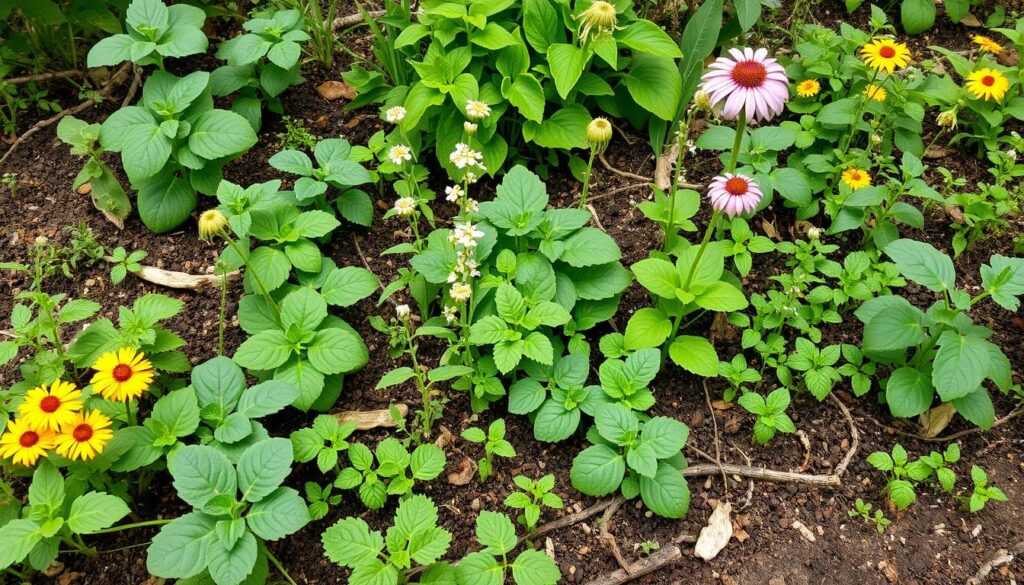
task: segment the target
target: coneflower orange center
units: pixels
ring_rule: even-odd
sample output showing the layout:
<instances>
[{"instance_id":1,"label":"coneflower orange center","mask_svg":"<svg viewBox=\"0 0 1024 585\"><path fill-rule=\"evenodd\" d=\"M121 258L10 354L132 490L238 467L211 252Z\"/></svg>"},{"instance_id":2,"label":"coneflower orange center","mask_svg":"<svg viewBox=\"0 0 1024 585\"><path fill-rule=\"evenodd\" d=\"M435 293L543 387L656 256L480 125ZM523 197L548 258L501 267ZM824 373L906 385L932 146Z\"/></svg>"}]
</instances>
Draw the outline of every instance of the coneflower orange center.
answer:
<instances>
[{"instance_id":1,"label":"coneflower orange center","mask_svg":"<svg viewBox=\"0 0 1024 585\"><path fill-rule=\"evenodd\" d=\"M37 432L31 431L27 431L21 435L19 439L19 443L22 447L27 448L31 447L35 445L39 442L39 436Z\"/></svg>"},{"instance_id":2,"label":"coneflower orange center","mask_svg":"<svg viewBox=\"0 0 1024 585\"><path fill-rule=\"evenodd\" d=\"M884 58L889 59L895 57L896 53L895 49L890 46L884 46L879 49L879 55Z\"/></svg>"},{"instance_id":3,"label":"coneflower orange center","mask_svg":"<svg viewBox=\"0 0 1024 585\"><path fill-rule=\"evenodd\" d=\"M93 430L91 426L87 424L79 424L73 429L72 435L75 440L79 442L84 442L89 440L93 435Z\"/></svg>"},{"instance_id":4,"label":"coneflower orange center","mask_svg":"<svg viewBox=\"0 0 1024 585\"><path fill-rule=\"evenodd\" d=\"M132 369L129 365L125 364L118 364L112 371L112 375L115 380L119 382L124 382L130 379L133 373Z\"/></svg>"},{"instance_id":5,"label":"coneflower orange center","mask_svg":"<svg viewBox=\"0 0 1024 585\"><path fill-rule=\"evenodd\" d=\"M742 87L749 88L753 88L760 87L766 79L767 71L764 65L758 62L749 60L740 62L732 69L731 76L734 82Z\"/></svg>"},{"instance_id":6,"label":"coneflower orange center","mask_svg":"<svg viewBox=\"0 0 1024 585\"><path fill-rule=\"evenodd\" d=\"M725 186L725 190L730 194L734 196L738 196L746 194L748 190L748 182L742 178L738 177L733 177L726 181Z\"/></svg>"},{"instance_id":7,"label":"coneflower orange center","mask_svg":"<svg viewBox=\"0 0 1024 585\"><path fill-rule=\"evenodd\" d=\"M995 81L994 77L990 75L986 75L981 79L982 84L986 86L990 86L994 85Z\"/></svg>"},{"instance_id":8,"label":"coneflower orange center","mask_svg":"<svg viewBox=\"0 0 1024 585\"><path fill-rule=\"evenodd\" d=\"M851 171L849 175L850 179L853 181L858 181L862 178L861 177L860 173L857 171Z\"/></svg>"},{"instance_id":9,"label":"coneflower orange center","mask_svg":"<svg viewBox=\"0 0 1024 585\"><path fill-rule=\"evenodd\" d=\"M47 413L52 413L57 411L61 405L61 401L57 396L48 395L41 399L39 405L40 410Z\"/></svg>"}]
</instances>

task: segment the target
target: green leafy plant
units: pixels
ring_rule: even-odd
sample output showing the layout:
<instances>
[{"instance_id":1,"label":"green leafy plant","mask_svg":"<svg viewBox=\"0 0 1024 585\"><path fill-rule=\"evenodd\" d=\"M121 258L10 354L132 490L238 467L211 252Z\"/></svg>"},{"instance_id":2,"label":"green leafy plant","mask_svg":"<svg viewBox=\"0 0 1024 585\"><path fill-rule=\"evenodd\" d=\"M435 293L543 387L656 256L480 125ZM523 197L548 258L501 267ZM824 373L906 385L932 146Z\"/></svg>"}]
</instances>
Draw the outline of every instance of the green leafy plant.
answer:
<instances>
[{"instance_id":1,"label":"green leafy plant","mask_svg":"<svg viewBox=\"0 0 1024 585\"><path fill-rule=\"evenodd\" d=\"M339 493L332 493L334 489L333 484L329 483L325 486L321 486L314 482L305 482L304 489L306 499L309 503L308 510L312 521L320 520L326 517L331 507L339 505L342 501L343 495Z\"/></svg>"},{"instance_id":2,"label":"green leafy plant","mask_svg":"<svg viewBox=\"0 0 1024 585\"><path fill-rule=\"evenodd\" d=\"M509 388L509 413L532 416L535 437L539 441L555 442L567 439L578 429L582 411L593 416L596 406L605 402L601 389L596 386L584 386L589 372L589 360L587 356L570 354L556 359L552 367L529 363L526 368L529 376L520 379Z\"/></svg>"},{"instance_id":3,"label":"green leafy plant","mask_svg":"<svg viewBox=\"0 0 1024 585\"><path fill-rule=\"evenodd\" d=\"M785 413L790 403L790 395L787 388L778 388L765 397L755 392L748 392L740 396L737 400L740 406L757 417L754 425L753 434L754 440L757 444L766 445L778 432L787 433L794 433L796 428L790 417Z\"/></svg>"},{"instance_id":4,"label":"green leafy plant","mask_svg":"<svg viewBox=\"0 0 1024 585\"><path fill-rule=\"evenodd\" d=\"M960 447L955 443L950 443L942 454L933 450L929 455L921 457L909 464L908 469L912 472L911 476L919 481L934 479L946 492L953 493L956 477L955 472L947 465L960 461Z\"/></svg>"},{"instance_id":5,"label":"green leafy plant","mask_svg":"<svg viewBox=\"0 0 1024 585\"><path fill-rule=\"evenodd\" d=\"M156 576L180 579L206 574L219 585L238 585L255 573L266 579L268 558L279 569L281 565L264 542L279 540L301 529L311 520L306 505L299 493L281 485L290 472L293 460L291 443L287 439L275 438L256 442L243 452L235 465L219 450L209 446L186 445L174 453L169 466L177 495L193 508L192 512L173 520L161 529L147 549L147 571Z\"/></svg>"},{"instance_id":6,"label":"green leafy plant","mask_svg":"<svg viewBox=\"0 0 1024 585\"><path fill-rule=\"evenodd\" d=\"M469 554L459 561L456 567L456 574L459 583L471 584L480 583L505 583L510 571L512 580L516 585L554 585L561 580L561 572L554 560L541 551L528 548L520 553L509 563L509 555L516 547L518 543L514 524L506 515L489 511L482 511L476 519L476 539L484 549Z\"/></svg>"},{"instance_id":7,"label":"green leafy plant","mask_svg":"<svg viewBox=\"0 0 1024 585\"><path fill-rule=\"evenodd\" d=\"M548 474L537 480L532 480L525 476L520 475L513 478L514 484L522 490L510 493L504 501L504 505L513 508L523 510L522 514L516 519L530 534L534 531L541 515L543 508L562 509L564 505L562 498L553 492L555 484L555 478L553 474Z\"/></svg>"},{"instance_id":8,"label":"green leafy plant","mask_svg":"<svg viewBox=\"0 0 1024 585\"><path fill-rule=\"evenodd\" d=\"M870 513L873 506L869 503L865 503L861 498L857 498L854 505L854 509L848 511L849 518L861 518L865 524L873 525L878 534L882 534L891 523L882 510L875 510L873 515Z\"/></svg>"},{"instance_id":9,"label":"green leafy plant","mask_svg":"<svg viewBox=\"0 0 1024 585\"><path fill-rule=\"evenodd\" d=\"M551 301L540 301L530 305L520 291L511 284L503 283L495 290L495 305L497 314L485 316L474 323L470 329L469 343L476 345L493 345L494 359L499 371L506 374L514 370L525 356L539 363L549 365L553 363L554 352L550 339L537 328L543 327L555 327L568 323L572 316L562 305Z\"/></svg>"},{"instance_id":10,"label":"green leafy plant","mask_svg":"<svg viewBox=\"0 0 1024 585\"><path fill-rule=\"evenodd\" d=\"M514 458L517 454L512 444L505 439L506 431L505 420L497 419L490 424L486 433L478 427L467 428L461 434L462 438L473 443L483 444L484 450L484 457L478 461L478 470L481 482L485 482L493 473L493 457Z\"/></svg>"},{"instance_id":11,"label":"green leafy plant","mask_svg":"<svg viewBox=\"0 0 1024 585\"><path fill-rule=\"evenodd\" d=\"M1004 502L1009 500L1003 491L997 487L989 484L989 480L986 472L981 467L974 465L971 470L971 477L973 485L973 490L970 496L966 500L966 505L970 512L975 513L979 512L986 506L989 501L995 501Z\"/></svg>"},{"instance_id":12,"label":"green leafy plant","mask_svg":"<svg viewBox=\"0 0 1024 585\"><path fill-rule=\"evenodd\" d=\"M294 431L290 438L292 442L296 461L305 463L315 459L318 468L322 473L326 473L338 467L340 454L348 449L349 445L347 440L356 429L356 424L352 422L342 423L335 417L331 415L319 415L314 420L312 426Z\"/></svg>"},{"instance_id":13,"label":"green leafy plant","mask_svg":"<svg viewBox=\"0 0 1024 585\"><path fill-rule=\"evenodd\" d=\"M71 186L76 190L88 183L94 205L108 216L123 221L131 211L131 204L116 176L101 159L104 149L100 146L101 124L89 124L72 116L65 116L57 126L57 135L64 142L72 147L71 151L73 155L86 157L87 161Z\"/></svg>"},{"instance_id":14,"label":"green leafy plant","mask_svg":"<svg viewBox=\"0 0 1024 585\"><path fill-rule=\"evenodd\" d=\"M360 500L371 510L383 507L389 495L396 495L404 500L411 496L415 482L435 479L444 469L446 458L444 452L434 444L427 443L419 446L411 453L396 439L389 437L380 442L374 452L360 443L351 443L348 448L348 456L351 467L344 467L339 471L335 486L341 489L358 489Z\"/></svg>"},{"instance_id":15,"label":"green leafy plant","mask_svg":"<svg viewBox=\"0 0 1024 585\"><path fill-rule=\"evenodd\" d=\"M111 283L117 285L124 281L129 273L137 273L143 269L141 263L149 254L143 250L137 250L129 253L124 247L119 246L110 251L110 258L113 265L110 274Z\"/></svg>"},{"instance_id":16,"label":"green leafy plant","mask_svg":"<svg viewBox=\"0 0 1024 585\"><path fill-rule=\"evenodd\" d=\"M595 496L604 496L620 490L625 499L633 499L639 495L647 507L654 513L667 518L681 518L687 513L689 506L689 487L679 471L687 465L681 452L688 438L689 428L681 422L667 417L655 417L642 422L636 412L621 404L610 404L599 409L594 419L595 424L587 434L587 440L593 444L574 458L570 476L573 486L584 494Z\"/></svg>"},{"instance_id":17,"label":"green leafy plant","mask_svg":"<svg viewBox=\"0 0 1024 585\"><path fill-rule=\"evenodd\" d=\"M351 517L340 520L327 529L322 536L325 555L334 563L353 569L349 582L353 585L396 585L407 582L410 569L421 567L426 569L418 581L422 585L454 582L454 571L450 565L438 561L448 550L452 536L447 530L438 526L437 508L426 496L416 495L401 502L395 512L394 524L386 533L387 539L379 531L371 531L365 521L359 518Z\"/></svg>"},{"instance_id":18,"label":"green leafy plant","mask_svg":"<svg viewBox=\"0 0 1024 585\"><path fill-rule=\"evenodd\" d=\"M295 198L300 205L314 204L323 209L327 207L327 194L329 186L341 191L334 203L342 217L354 223L366 226L370 225L373 215L373 204L366 192L352 188L372 181L371 175L360 163L363 159L359 151L353 149L345 139L329 139L318 142L313 150L317 165L304 152L297 150L284 150L271 157L270 164L279 170L299 176L294 185Z\"/></svg>"},{"instance_id":19,"label":"green leafy plant","mask_svg":"<svg viewBox=\"0 0 1024 585\"><path fill-rule=\"evenodd\" d=\"M762 380L762 375L756 370L749 367L745 356L741 353L737 353L729 362L721 361L719 364L719 371L718 375L723 378L729 383L729 387L724 393L724 398L727 402L731 402L735 398L737 394L741 395L747 393L746 384L754 384Z\"/></svg>"},{"instance_id":20,"label":"green leafy plant","mask_svg":"<svg viewBox=\"0 0 1024 585\"><path fill-rule=\"evenodd\" d=\"M881 451L871 453L867 459L868 463L886 475L887 482L882 492L898 510L906 510L917 498L914 483L922 480L932 471L910 463L906 450L901 445L897 444L892 449L891 454Z\"/></svg>"},{"instance_id":21,"label":"green leafy plant","mask_svg":"<svg viewBox=\"0 0 1024 585\"><path fill-rule=\"evenodd\" d=\"M247 121L234 112L214 108L209 86L209 73L198 71L181 78L159 70L151 75L144 85L141 106L130 106L119 109L102 124L99 141L105 149L120 153L124 169L133 187L138 190L137 206L143 222L153 231L165 232L181 224L195 208L198 192L214 195L222 178L221 169L226 162L246 151L257 142L256 135Z\"/></svg>"},{"instance_id":22,"label":"green leafy plant","mask_svg":"<svg viewBox=\"0 0 1024 585\"><path fill-rule=\"evenodd\" d=\"M124 61L131 61L139 65L155 65L164 70L164 59L170 57L183 57L205 52L209 43L203 29L206 15L201 8L184 4L166 5L160 0L132 0L126 11L127 33L116 34L101 40L90 49L87 59L88 67L114 66Z\"/></svg>"},{"instance_id":23,"label":"green leafy plant","mask_svg":"<svg viewBox=\"0 0 1024 585\"><path fill-rule=\"evenodd\" d=\"M794 351L786 361L786 366L801 373L805 387L820 401L825 399L831 391L835 383L841 380L839 369L835 367L841 356L841 346L837 344L819 347L807 338L796 338Z\"/></svg>"},{"instance_id":24,"label":"green leafy plant","mask_svg":"<svg viewBox=\"0 0 1024 585\"><path fill-rule=\"evenodd\" d=\"M973 323L968 314L971 308L988 297L1007 310L1016 311L1019 306L1018 296L1024 294L1024 259L993 255L989 263L981 267L982 290L976 296L956 287L956 273L951 259L928 244L902 238L891 243L884 250L904 276L929 290L942 294L942 299L923 312L901 296L882 296L864 302L855 314L864 325L863 348L865 356L877 362L889 365L893 370L884 385L886 401L893 415L900 417L916 416L931 408L936 393L943 403L952 403L960 414L975 424L986 428L995 422L994 409L987 390L982 384L985 379L991 380L1000 388L1007 389L1012 385L1009 360L1000 348L989 340L991 329Z\"/></svg>"}]
</instances>

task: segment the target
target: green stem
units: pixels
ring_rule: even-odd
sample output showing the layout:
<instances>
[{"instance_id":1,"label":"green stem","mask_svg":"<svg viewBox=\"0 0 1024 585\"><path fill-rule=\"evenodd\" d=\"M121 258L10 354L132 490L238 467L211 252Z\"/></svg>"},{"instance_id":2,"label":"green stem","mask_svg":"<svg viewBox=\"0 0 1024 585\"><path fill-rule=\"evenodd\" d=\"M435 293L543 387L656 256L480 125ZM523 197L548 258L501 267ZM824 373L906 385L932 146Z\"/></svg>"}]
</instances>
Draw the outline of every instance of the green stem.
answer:
<instances>
[{"instance_id":1,"label":"green stem","mask_svg":"<svg viewBox=\"0 0 1024 585\"><path fill-rule=\"evenodd\" d=\"M298 585L290 576L281 563L269 549L267 546L263 545L263 549L269 560L275 567L278 571L290 585Z\"/></svg>"},{"instance_id":2,"label":"green stem","mask_svg":"<svg viewBox=\"0 0 1024 585\"><path fill-rule=\"evenodd\" d=\"M226 309L227 287L227 278L226 271L221 270L221 294L219 312L218 341L218 356L224 356L224 341L225 325Z\"/></svg>"},{"instance_id":3,"label":"green stem","mask_svg":"<svg viewBox=\"0 0 1024 585\"><path fill-rule=\"evenodd\" d=\"M67 544L80 553L90 557L95 557L98 553L93 549L76 540L73 536L61 535L61 541Z\"/></svg>"},{"instance_id":4,"label":"green stem","mask_svg":"<svg viewBox=\"0 0 1024 585\"><path fill-rule=\"evenodd\" d=\"M125 400L126 416L126 421L129 426L136 426L136 421L133 414L131 407L131 399Z\"/></svg>"},{"instance_id":5,"label":"green stem","mask_svg":"<svg viewBox=\"0 0 1024 585\"><path fill-rule=\"evenodd\" d=\"M253 278L268 304L273 310L278 319L280 318L280 311L276 303L270 295L269 291L264 284L257 271L254 270L250 264L248 255L243 252L230 237L225 232L224 237L229 245L241 259L247 270L247 273L252 275Z\"/></svg>"},{"instance_id":6,"label":"green stem","mask_svg":"<svg viewBox=\"0 0 1024 585\"><path fill-rule=\"evenodd\" d=\"M583 184L580 201L580 208L582 209L586 204L589 191L589 187L591 178L592 170L596 155L596 148L591 147L587 170L585 174Z\"/></svg>"},{"instance_id":7,"label":"green stem","mask_svg":"<svg viewBox=\"0 0 1024 585\"><path fill-rule=\"evenodd\" d=\"M850 131L846 136L840 149L840 159L844 159L853 137L856 133L858 128L866 106L872 98L862 94L859 101L857 109L852 121L852 125ZM873 74L869 82L869 86L874 84L879 74L880 70L876 69Z\"/></svg>"},{"instance_id":8,"label":"green stem","mask_svg":"<svg viewBox=\"0 0 1024 585\"><path fill-rule=\"evenodd\" d=\"M742 140L745 134L746 120L745 110L740 110L737 121L732 153L729 165L726 172L729 173L734 173L738 162L739 152L742 144Z\"/></svg>"},{"instance_id":9,"label":"green stem","mask_svg":"<svg viewBox=\"0 0 1024 585\"><path fill-rule=\"evenodd\" d=\"M30 576L26 573L21 572L9 567L8 567L3 570L7 573L10 574L23 581L30 581Z\"/></svg>"},{"instance_id":10,"label":"green stem","mask_svg":"<svg viewBox=\"0 0 1024 585\"><path fill-rule=\"evenodd\" d=\"M711 237L718 220L720 214L719 210L715 209L710 220L693 263L691 266L683 286L683 290L688 290L691 284L697 268Z\"/></svg>"},{"instance_id":11,"label":"green stem","mask_svg":"<svg viewBox=\"0 0 1024 585\"><path fill-rule=\"evenodd\" d=\"M113 533L125 530L147 527L154 526L159 526L170 523L172 519L154 519L156 520L151 520L115 526L93 532L90 534L102 534Z\"/></svg>"}]
</instances>

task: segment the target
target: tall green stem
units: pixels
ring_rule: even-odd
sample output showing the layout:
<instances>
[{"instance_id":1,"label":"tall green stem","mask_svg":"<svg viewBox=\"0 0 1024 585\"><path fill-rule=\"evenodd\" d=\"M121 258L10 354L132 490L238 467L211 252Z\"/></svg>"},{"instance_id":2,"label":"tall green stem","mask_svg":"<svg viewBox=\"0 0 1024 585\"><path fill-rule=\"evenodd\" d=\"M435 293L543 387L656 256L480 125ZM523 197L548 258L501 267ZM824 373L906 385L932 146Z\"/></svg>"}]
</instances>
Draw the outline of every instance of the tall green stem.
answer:
<instances>
[{"instance_id":1,"label":"tall green stem","mask_svg":"<svg viewBox=\"0 0 1024 585\"><path fill-rule=\"evenodd\" d=\"M738 163L739 152L742 145L742 140L745 135L746 119L745 110L741 109L737 118L737 122L732 152L729 164L726 171L728 173L734 173Z\"/></svg>"},{"instance_id":2,"label":"tall green stem","mask_svg":"<svg viewBox=\"0 0 1024 585\"><path fill-rule=\"evenodd\" d=\"M290 585L298 585L290 576L281 563L265 544L263 545L263 549L268 559L289 584Z\"/></svg>"},{"instance_id":3,"label":"tall green stem","mask_svg":"<svg viewBox=\"0 0 1024 585\"><path fill-rule=\"evenodd\" d=\"M172 521L169 519L156 519L152 520L144 521L139 522L114 526L92 532L91 534L101 534L112 533L132 529L154 526L159 526L167 524Z\"/></svg>"},{"instance_id":4,"label":"tall green stem","mask_svg":"<svg viewBox=\"0 0 1024 585\"><path fill-rule=\"evenodd\" d=\"M591 179L592 170L596 155L596 148L591 147L587 169L584 178L580 201L580 208L585 207L589 191L589 187Z\"/></svg>"},{"instance_id":5,"label":"tall green stem","mask_svg":"<svg viewBox=\"0 0 1024 585\"><path fill-rule=\"evenodd\" d=\"M280 311L276 303L270 295L269 291L264 284L257 271L254 270L250 264L248 254L244 253L228 235L224 234L225 239L229 245L241 259L247 270L247 273L251 275L256 283L268 304L273 310L276 316L280 318Z\"/></svg>"}]
</instances>

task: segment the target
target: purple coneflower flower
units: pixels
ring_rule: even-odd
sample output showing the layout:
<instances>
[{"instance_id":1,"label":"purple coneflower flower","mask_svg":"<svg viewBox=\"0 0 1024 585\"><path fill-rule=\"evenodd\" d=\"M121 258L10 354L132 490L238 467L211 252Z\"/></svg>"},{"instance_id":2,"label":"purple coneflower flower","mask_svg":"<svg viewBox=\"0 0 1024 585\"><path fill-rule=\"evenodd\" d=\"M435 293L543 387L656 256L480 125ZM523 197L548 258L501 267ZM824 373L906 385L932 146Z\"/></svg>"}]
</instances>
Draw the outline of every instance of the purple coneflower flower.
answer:
<instances>
[{"instance_id":1,"label":"purple coneflower flower","mask_svg":"<svg viewBox=\"0 0 1024 585\"><path fill-rule=\"evenodd\" d=\"M741 111L745 111L746 119L767 120L782 112L789 95L789 81L783 68L774 58L767 58L768 52L764 47L756 50L750 48L738 49L728 49L731 57L719 57L709 67L709 71L702 76L701 88L710 95L712 106L721 105L721 114L728 119L736 119Z\"/></svg>"},{"instance_id":2,"label":"purple coneflower flower","mask_svg":"<svg viewBox=\"0 0 1024 585\"><path fill-rule=\"evenodd\" d=\"M728 173L715 177L711 182L708 189L708 196L713 207L717 210L726 214L731 218L754 210L760 203L763 197L762 192L753 179L739 174Z\"/></svg>"}]
</instances>

